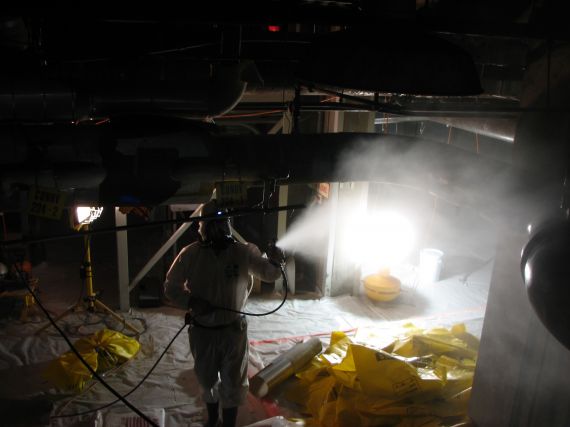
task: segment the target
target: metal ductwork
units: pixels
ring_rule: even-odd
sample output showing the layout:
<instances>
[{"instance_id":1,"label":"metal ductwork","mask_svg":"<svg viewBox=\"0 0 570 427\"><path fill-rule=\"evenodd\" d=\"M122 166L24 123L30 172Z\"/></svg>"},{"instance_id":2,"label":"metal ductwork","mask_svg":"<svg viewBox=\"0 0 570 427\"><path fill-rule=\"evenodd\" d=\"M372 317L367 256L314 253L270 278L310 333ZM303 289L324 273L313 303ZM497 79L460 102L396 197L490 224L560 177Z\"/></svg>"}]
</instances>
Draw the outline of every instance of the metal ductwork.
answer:
<instances>
[{"instance_id":1,"label":"metal ductwork","mask_svg":"<svg viewBox=\"0 0 570 427\"><path fill-rule=\"evenodd\" d=\"M496 118L484 117L480 118L474 117L456 117L441 118L433 117L428 120L471 132L490 137L506 143L514 143L514 139L517 125L518 118Z\"/></svg>"},{"instance_id":2,"label":"metal ductwork","mask_svg":"<svg viewBox=\"0 0 570 427\"><path fill-rule=\"evenodd\" d=\"M380 93L401 93L417 95L459 96L480 94L482 90L476 68L470 55L457 46L439 37L413 29L401 31L401 27L379 26L372 29L367 28L329 33L317 39L310 48L306 60L301 63L299 69L299 78L307 82Z\"/></svg>"},{"instance_id":3,"label":"metal ductwork","mask_svg":"<svg viewBox=\"0 0 570 427\"><path fill-rule=\"evenodd\" d=\"M499 140L499 141L509 143L514 143L514 139L518 120L518 118L460 117L439 117L417 116L401 116L391 115L387 117L379 117L375 119L375 124L380 125L396 123L431 121L455 128L475 133Z\"/></svg>"},{"instance_id":4,"label":"metal ductwork","mask_svg":"<svg viewBox=\"0 0 570 427\"><path fill-rule=\"evenodd\" d=\"M41 182L58 189L97 189L98 203L118 205L135 204L157 205L175 200L181 201L204 196L204 189L210 190L214 182L234 179L254 184L273 180L290 183L349 181L387 181L424 187L469 188L494 187L494 178L504 174L508 166L448 145L409 137L372 134L329 134L273 135L238 137L222 137L211 135L209 129L165 119L139 121L115 121L101 125L23 126L4 130L2 138L2 182L5 193L18 186L36 184L38 178L51 170L51 177Z\"/></svg>"},{"instance_id":5,"label":"metal ductwork","mask_svg":"<svg viewBox=\"0 0 570 427\"><path fill-rule=\"evenodd\" d=\"M69 191L82 188L97 188L105 177L105 171L100 150L103 145L100 143L106 132L103 128L94 132L96 126L51 126L5 126L0 129L0 147L2 154L0 161L0 180L2 191L4 195L10 194L11 189L23 186L37 186L53 188L63 191Z\"/></svg>"},{"instance_id":6,"label":"metal ductwork","mask_svg":"<svg viewBox=\"0 0 570 427\"><path fill-rule=\"evenodd\" d=\"M210 179L238 179L242 173L261 180L274 178L286 180L291 183L349 181L390 181L425 182L424 177L431 176L437 180L459 183L461 176L476 165L485 167L485 172L499 171L504 165L482 159L474 154L439 143L410 137L360 133L338 133L330 134L276 135L214 138L210 141L207 150L212 156L206 159L198 157L183 157L179 159L173 172L175 176L189 176L197 166L201 171L205 164L209 164Z\"/></svg>"},{"instance_id":7,"label":"metal ductwork","mask_svg":"<svg viewBox=\"0 0 570 427\"><path fill-rule=\"evenodd\" d=\"M244 62L231 64L189 63L179 61L173 64L143 63L134 71L122 66L109 69L99 63L83 67L71 65L56 67L46 66L45 70L37 69L33 72L20 73L18 69L6 70L0 75L0 122L75 122L90 119L98 119L127 114L147 114L176 116L188 118L202 118L222 115L234 108L241 98L249 81L260 81L253 62Z\"/></svg>"}]
</instances>

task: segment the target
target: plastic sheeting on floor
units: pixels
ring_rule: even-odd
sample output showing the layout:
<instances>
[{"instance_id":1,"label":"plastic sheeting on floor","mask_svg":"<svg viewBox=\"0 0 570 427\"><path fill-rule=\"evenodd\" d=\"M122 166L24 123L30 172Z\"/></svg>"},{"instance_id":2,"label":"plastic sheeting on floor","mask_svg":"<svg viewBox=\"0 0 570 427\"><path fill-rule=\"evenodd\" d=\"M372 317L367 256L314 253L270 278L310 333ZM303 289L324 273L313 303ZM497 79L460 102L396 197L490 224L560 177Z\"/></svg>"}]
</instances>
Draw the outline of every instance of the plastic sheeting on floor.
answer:
<instances>
[{"instance_id":1,"label":"plastic sheeting on floor","mask_svg":"<svg viewBox=\"0 0 570 427\"><path fill-rule=\"evenodd\" d=\"M449 327L458 322L464 323L470 333L480 337L492 266L488 265L465 280L461 276L453 277L428 287L414 289L405 286L399 298L389 303L373 302L363 295L316 299L291 298L281 310L271 316L249 319L250 357L250 375L254 374L284 350L310 336L318 336L328 346L331 331L343 331L349 335L365 327L372 327L377 331L388 331L407 322L413 322L417 327L426 328L438 326ZM12 322L3 324L0 330L0 371L3 379L0 391L0 398L25 398L42 396L56 403L52 415L71 414L93 409L114 400L113 396L99 384L93 383L87 385L82 393L75 395L65 395L52 389L50 384L41 378L41 372L50 362L69 349L62 338L51 328L41 335L33 335L40 324ZM200 426L204 421L204 407L194 373L187 335L185 331L174 343L154 372L141 387L129 396L128 400L143 410L164 410L165 427ZM143 319L147 329L140 338L141 348L139 354L122 367L107 374L106 379L118 392L125 394L131 390L147 372L183 322L183 311L165 307L158 309L137 310L126 317L130 320ZM238 416L238 424L242 426L280 415L299 416L294 405L289 403L277 389L271 396L273 400L259 400L250 395ZM85 320L84 313L65 318L68 331L92 332L103 328L105 324L83 325L97 319ZM93 425L96 417L94 413L82 417L52 418L52 426ZM280 297L270 298L252 298L247 307L248 311L262 312L274 308ZM118 404L101 411L105 413L129 413L122 405Z\"/></svg>"},{"instance_id":2,"label":"plastic sheeting on floor","mask_svg":"<svg viewBox=\"0 0 570 427\"><path fill-rule=\"evenodd\" d=\"M472 383L479 341L474 336L467 333L463 324L456 324L451 329L439 328L424 330L409 324L391 334L386 333L376 334L374 330L360 329L355 337L351 338L341 332L332 332L330 345L322 354L314 357L311 364L296 374L298 381L292 383L286 396L300 405L311 415L311 425L340 427L390 425L437 425L445 419L454 421L467 415L467 405Z\"/></svg>"}]
</instances>

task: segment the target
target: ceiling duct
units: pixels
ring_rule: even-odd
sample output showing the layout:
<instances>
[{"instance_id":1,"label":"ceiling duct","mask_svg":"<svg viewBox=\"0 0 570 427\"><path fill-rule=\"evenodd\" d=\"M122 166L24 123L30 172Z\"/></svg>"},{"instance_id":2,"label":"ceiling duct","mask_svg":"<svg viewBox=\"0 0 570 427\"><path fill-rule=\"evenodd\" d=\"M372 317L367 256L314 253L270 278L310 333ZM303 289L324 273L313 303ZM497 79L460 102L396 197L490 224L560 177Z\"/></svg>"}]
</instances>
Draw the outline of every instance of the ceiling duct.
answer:
<instances>
[{"instance_id":1,"label":"ceiling duct","mask_svg":"<svg viewBox=\"0 0 570 427\"><path fill-rule=\"evenodd\" d=\"M315 83L374 92L418 95L451 96L474 95L482 93L477 71L470 55L456 45L433 35L409 28L384 26L379 29L375 27L335 32L324 35L315 41L311 48L306 59L300 64L299 77L304 81Z\"/></svg>"},{"instance_id":2,"label":"ceiling duct","mask_svg":"<svg viewBox=\"0 0 570 427\"><path fill-rule=\"evenodd\" d=\"M453 127L493 138L506 143L514 143L514 139L517 125L518 117L512 118L498 118L484 117L480 118L474 117L431 117L429 120Z\"/></svg>"},{"instance_id":3,"label":"ceiling duct","mask_svg":"<svg viewBox=\"0 0 570 427\"><path fill-rule=\"evenodd\" d=\"M106 172L102 165L84 162L56 162L42 168L35 168L31 166L16 166L4 168L0 176L0 181L5 192L9 191L10 187L17 186L36 186L56 189L60 191L69 191L79 189L89 189L98 187L104 180Z\"/></svg>"},{"instance_id":4,"label":"ceiling duct","mask_svg":"<svg viewBox=\"0 0 570 427\"><path fill-rule=\"evenodd\" d=\"M333 134L269 135L220 137L212 135L207 127L197 127L191 123L165 119L139 118L100 125L25 126L5 128L1 138L2 150L3 188L33 184L38 174L46 170L53 171L54 181L65 181L65 188L87 188L98 184L99 202L118 205L127 203L156 205L175 199L181 202L189 197L188 189L219 181L236 179L251 183L272 180L294 183L349 181L386 181L425 187L426 183L467 189L487 183L490 188L494 178L504 173L507 165L492 161L449 145L408 137L371 134ZM68 175L58 177L58 164L87 165L81 177L75 168L68 169Z\"/></svg>"},{"instance_id":5,"label":"ceiling duct","mask_svg":"<svg viewBox=\"0 0 570 427\"><path fill-rule=\"evenodd\" d=\"M144 114L179 116L189 118L201 118L222 115L231 110L240 100L247 86L247 81L260 80L254 64L249 61L231 64L187 63L180 62L164 64L150 62L139 64L135 71L120 66L108 68L109 64L87 64L82 67L69 65L65 67L51 67L33 72L15 69L5 70L0 77L0 122L66 122L105 118L113 115Z\"/></svg>"},{"instance_id":6,"label":"ceiling duct","mask_svg":"<svg viewBox=\"0 0 570 427\"><path fill-rule=\"evenodd\" d=\"M210 140L207 150L212 156L207 158L209 164L216 164L219 169L211 168L210 179L239 178L240 174L247 173L249 177L260 179L285 179L292 183L316 182L373 181L397 182L417 185L431 180L469 186L472 181L472 173L481 173L485 176L493 176L502 172L507 165L500 162L496 162L455 147L418 138L401 136L361 133L336 133L332 134L265 135L241 137L217 137ZM190 175L196 165L205 165L204 160L197 157L179 157L173 172L174 176Z\"/></svg>"}]
</instances>

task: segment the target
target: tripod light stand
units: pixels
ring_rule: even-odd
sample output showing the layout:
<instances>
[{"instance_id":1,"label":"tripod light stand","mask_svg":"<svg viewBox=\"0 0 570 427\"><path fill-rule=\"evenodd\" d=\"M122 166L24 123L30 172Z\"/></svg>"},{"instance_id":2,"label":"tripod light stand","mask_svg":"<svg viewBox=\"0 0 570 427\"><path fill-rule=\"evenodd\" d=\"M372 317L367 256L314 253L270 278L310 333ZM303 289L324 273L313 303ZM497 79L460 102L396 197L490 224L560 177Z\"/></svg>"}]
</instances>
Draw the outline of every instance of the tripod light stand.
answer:
<instances>
[{"instance_id":1,"label":"tripod light stand","mask_svg":"<svg viewBox=\"0 0 570 427\"><path fill-rule=\"evenodd\" d=\"M83 310L92 313L99 311L108 314L138 335L142 332L108 307L98 299L98 293L94 290L93 283L93 273L91 255L90 239L89 235L84 235L84 260L82 266L82 277L84 278L86 289L86 296L54 319L55 322L76 311ZM77 207L75 214L74 227L77 231L82 230L88 230L91 223L101 215L103 208L89 207ZM52 325L49 323L35 333L39 333Z\"/></svg>"}]
</instances>

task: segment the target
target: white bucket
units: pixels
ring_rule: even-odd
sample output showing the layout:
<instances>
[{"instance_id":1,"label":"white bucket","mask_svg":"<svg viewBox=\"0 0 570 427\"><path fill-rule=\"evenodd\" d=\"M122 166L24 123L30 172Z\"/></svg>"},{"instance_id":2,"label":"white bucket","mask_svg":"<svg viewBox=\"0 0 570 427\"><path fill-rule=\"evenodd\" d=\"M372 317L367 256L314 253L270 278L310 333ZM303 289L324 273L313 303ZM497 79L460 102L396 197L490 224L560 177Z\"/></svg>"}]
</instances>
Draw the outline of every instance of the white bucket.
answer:
<instances>
[{"instance_id":1,"label":"white bucket","mask_svg":"<svg viewBox=\"0 0 570 427\"><path fill-rule=\"evenodd\" d=\"M419 285L428 285L433 283L439 281L442 266L442 262L444 253L438 249L427 248L420 250L419 276Z\"/></svg>"}]
</instances>

